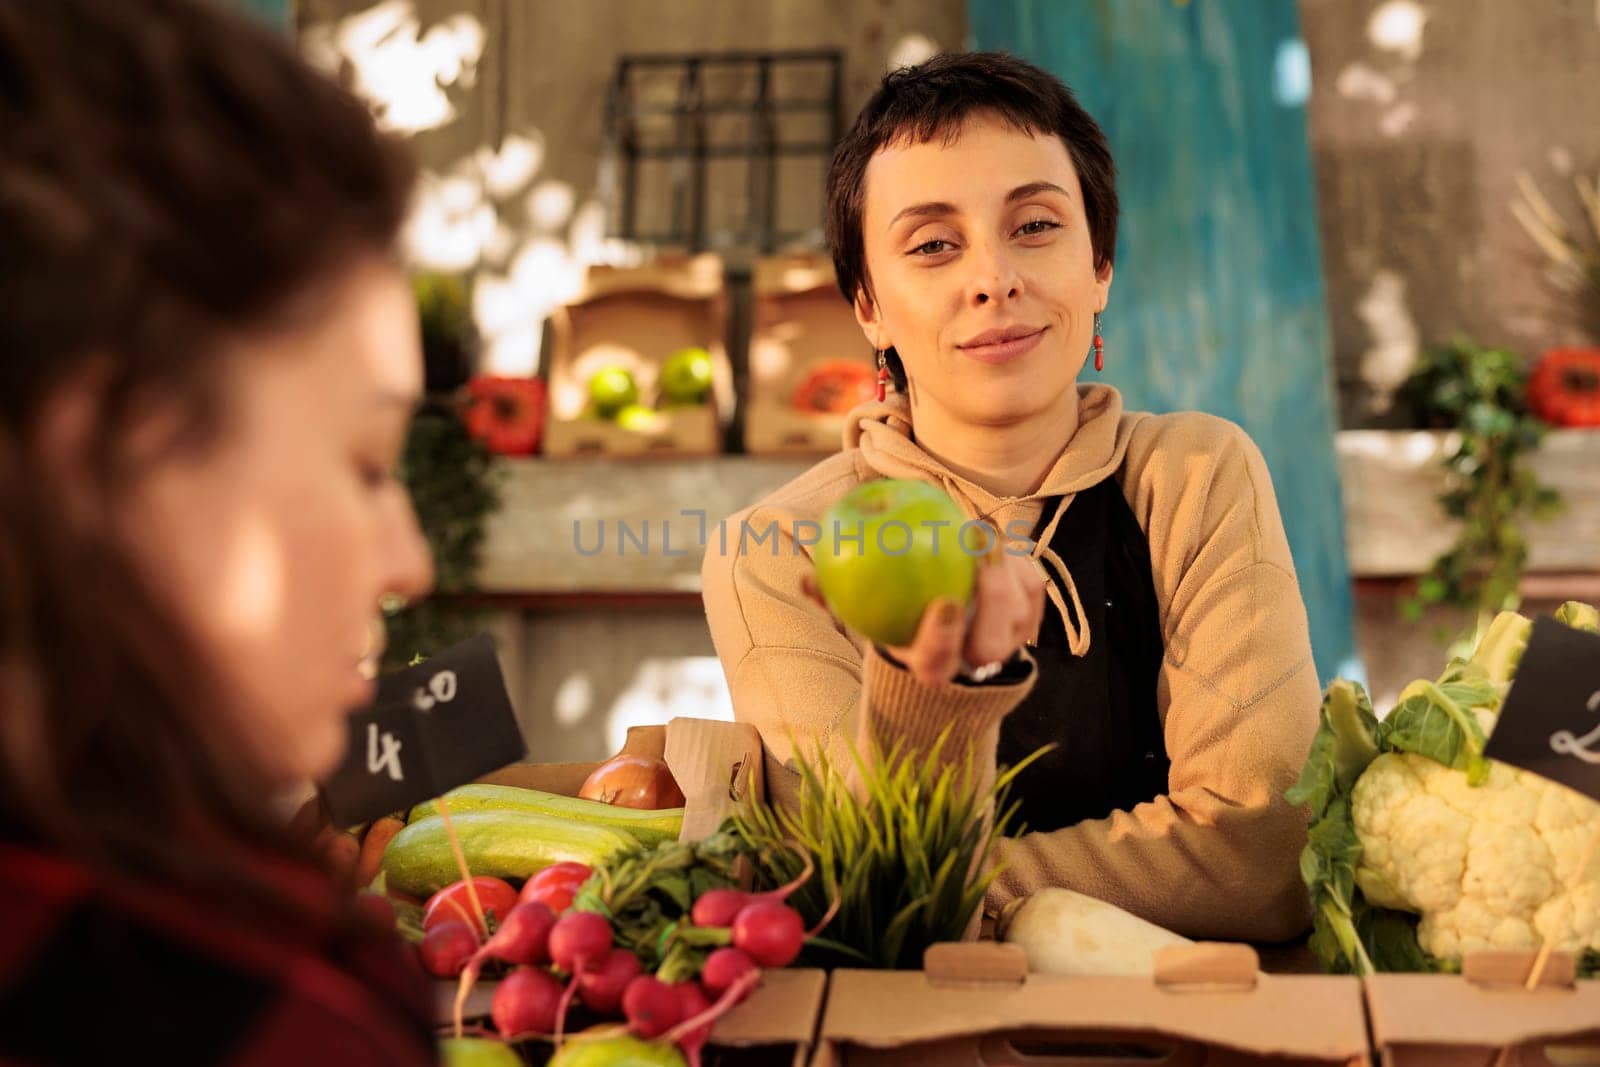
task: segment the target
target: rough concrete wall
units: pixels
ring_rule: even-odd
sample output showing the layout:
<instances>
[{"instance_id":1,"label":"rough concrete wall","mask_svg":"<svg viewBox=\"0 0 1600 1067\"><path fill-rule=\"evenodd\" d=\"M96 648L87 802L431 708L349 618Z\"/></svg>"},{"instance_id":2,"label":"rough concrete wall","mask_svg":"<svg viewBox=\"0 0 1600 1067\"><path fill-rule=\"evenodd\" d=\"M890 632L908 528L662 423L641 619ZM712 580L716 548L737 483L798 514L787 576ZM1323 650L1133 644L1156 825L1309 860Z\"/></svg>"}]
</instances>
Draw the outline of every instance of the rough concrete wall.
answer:
<instances>
[{"instance_id":1,"label":"rough concrete wall","mask_svg":"<svg viewBox=\"0 0 1600 1067\"><path fill-rule=\"evenodd\" d=\"M1549 346L1581 340L1574 301L1551 286L1547 263L1512 216L1516 172L1523 168L1576 226L1580 212L1567 175L1573 167L1593 175L1600 161L1600 9L1593 0L1459 0L1299 0L1313 71L1310 129L1316 167L1325 272L1344 426L1393 426L1401 414L1388 409L1389 396L1423 346L1462 335L1534 356Z\"/></svg>"},{"instance_id":2,"label":"rough concrete wall","mask_svg":"<svg viewBox=\"0 0 1600 1067\"><path fill-rule=\"evenodd\" d=\"M598 195L603 108L617 58L623 54L831 48L845 52L842 109L852 117L895 57L920 58L932 49L960 47L966 33L964 0L415 0L301 0L297 13L301 43L312 60L342 69L348 81L371 98L403 92L416 112L418 92L431 92L454 113L417 124L412 138L426 171L412 245L423 265L477 272L477 319L485 337L487 367L507 373L527 373L538 368L539 322L548 310L573 295L587 262L624 261L633 253L606 238L605 210ZM815 229L819 223L823 163L820 157L783 164L779 182L796 181L801 195L778 221L780 231ZM712 175L712 222L722 201L742 200L751 178L729 167ZM641 200L662 196L669 185L658 167L654 173L641 171ZM380 105L380 118L401 115Z\"/></svg>"}]
</instances>

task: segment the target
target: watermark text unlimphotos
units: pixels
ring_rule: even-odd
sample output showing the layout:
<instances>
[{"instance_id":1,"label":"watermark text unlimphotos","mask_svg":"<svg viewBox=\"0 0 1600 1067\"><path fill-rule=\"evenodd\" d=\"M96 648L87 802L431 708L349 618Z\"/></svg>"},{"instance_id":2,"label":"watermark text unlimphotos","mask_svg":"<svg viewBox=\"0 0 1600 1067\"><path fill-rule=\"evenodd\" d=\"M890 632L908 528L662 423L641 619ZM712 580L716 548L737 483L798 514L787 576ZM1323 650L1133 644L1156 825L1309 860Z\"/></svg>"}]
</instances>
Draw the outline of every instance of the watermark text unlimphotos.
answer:
<instances>
[{"instance_id":1,"label":"watermark text unlimphotos","mask_svg":"<svg viewBox=\"0 0 1600 1067\"><path fill-rule=\"evenodd\" d=\"M870 531L865 520L852 523L836 520L828 524L799 518L785 525L775 518L759 525L747 518L734 522L724 519L712 526L704 509L684 509L679 517L695 520L696 530L687 537L682 524L647 518L635 520L618 519L572 520L573 549L584 558L605 554L680 557L715 546L719 554L748 554L766 551L775 558L786 551L795 557L822 543L826 534L838 552L865 554L869 549L893 557L907 555L914 546L937 555L946 551L959 551L975 558L994 552L999 533L984 520L970 520L959 525L943 520L925 520L915 523L892 519L874 524ZM1003 551L1010 555L1029 556L1032 550L1031 526L1017 519L1005 527Z\"/></svg>"}]
</instances>

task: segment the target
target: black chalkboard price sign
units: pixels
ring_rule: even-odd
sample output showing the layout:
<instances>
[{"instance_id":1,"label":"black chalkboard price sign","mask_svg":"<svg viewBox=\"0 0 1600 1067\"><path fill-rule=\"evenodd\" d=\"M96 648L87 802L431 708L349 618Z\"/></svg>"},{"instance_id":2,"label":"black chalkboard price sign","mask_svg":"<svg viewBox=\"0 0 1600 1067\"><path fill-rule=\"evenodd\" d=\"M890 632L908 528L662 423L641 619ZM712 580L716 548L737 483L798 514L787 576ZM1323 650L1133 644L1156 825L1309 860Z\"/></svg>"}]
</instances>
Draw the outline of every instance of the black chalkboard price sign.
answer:
<instances>
[{"instance_id":1,"label":"black chalkboard price sign","mask_svg":"<svg viewBox=\"0 0 1600 1067\"><path fill-rule=\"evenodd\" d=\"M1484 754L1492 759L1509 763L1563 784L1600 801L1600 636L1573 629L1544 616L1535 621L1530 639Z\"/></svg>"},{"instance_id":2,"label":"black chalkboard price sign","mask_svg":"<svg viewBox=\"0 0 1600 1067\"><path fill-rule=\"evenodd\" d=\"M524 757L525 749L492 642L488 634L479 634L420 664L380 677L373 706L350 716L346 756L322 789L334 826L351 826L411 807Z\"/></svg>"}]
</instances>

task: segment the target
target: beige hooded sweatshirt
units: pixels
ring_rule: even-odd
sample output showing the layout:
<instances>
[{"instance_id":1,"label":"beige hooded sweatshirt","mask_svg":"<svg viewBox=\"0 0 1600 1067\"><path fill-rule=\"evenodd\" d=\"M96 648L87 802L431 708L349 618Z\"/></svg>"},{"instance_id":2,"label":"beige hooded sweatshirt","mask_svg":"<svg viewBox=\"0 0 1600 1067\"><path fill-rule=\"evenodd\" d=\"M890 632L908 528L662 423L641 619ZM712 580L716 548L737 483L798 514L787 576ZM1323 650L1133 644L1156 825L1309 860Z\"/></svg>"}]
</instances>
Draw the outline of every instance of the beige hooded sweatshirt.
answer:
<instances>
[{"instance_id":1,"label":"beige hooded sweatshirt","mask_svg":"<svg viewBox=\"0 0 1600 1067\"><path fill-rule=\"evenodd\" d=\"M1194 412L1159 416L1123 412L1120 395L1107 385L1080 386L1080 425L1036 493L1021 498L999 498L945 468L914 441L906 401L898 397L855 409L844 449L712 532L703 565L703 594L711 632L729 683L736 718L756 724L766 745L769 789L779 801L793 794L795 739L806 752L819 742L847 766L850 742L865 752L868 740L925 748L949 725L953 734L945 752L985 752L992 771L1001 721L1032 690L1034 676L1004 684L924 686L843 629L801 590L817 528L828 508L861 483L882 477L919 479L941 485L971 517L986 516L997 529L1036 529L1048 497L1064 498L1033 550L1048 574L1046 626L1064 624L1063 604L1077 596L1072 577L1045 546L1074 494L1113 476L1147 536L1166 652L1156 694L1170 763L1169 794L1109 817L1006 841L1003 871L985 904L991 915L1013 898L1050 885L1085 892L1190 937L1280 941L1304 932L1310 912L1297 867L1306 832L1305 813L1282 800L1307 755L1319 718L1319 694L1305 613L1267 468L1247 434L1230 422ZM1069 646L1081 656L1098 636L1067 625ZM1098 709L1061 707L1061 715L1096 714Z\"/></svg>"}]
</instances>

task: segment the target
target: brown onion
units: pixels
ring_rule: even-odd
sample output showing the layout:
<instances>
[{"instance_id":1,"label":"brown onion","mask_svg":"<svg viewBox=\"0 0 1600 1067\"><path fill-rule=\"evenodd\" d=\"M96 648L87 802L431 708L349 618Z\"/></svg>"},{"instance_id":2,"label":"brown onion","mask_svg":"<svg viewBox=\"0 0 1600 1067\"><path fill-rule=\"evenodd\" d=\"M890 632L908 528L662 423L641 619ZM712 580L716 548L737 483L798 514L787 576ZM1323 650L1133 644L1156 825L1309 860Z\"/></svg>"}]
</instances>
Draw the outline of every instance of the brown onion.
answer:
<instances>
[{"instance_id":1,"label":"brown onion","mask_svg":"<svg viewBox=\"0 0 1600 1067\"><path fill-rule=\"evenodd\" d=\"M585 781L579 792L579 797L622 807L653 810L682 807L685 802L684 795L664 762L656 759L626 754L616 756L599 766Z\"/></svg>"}]
</instances>

